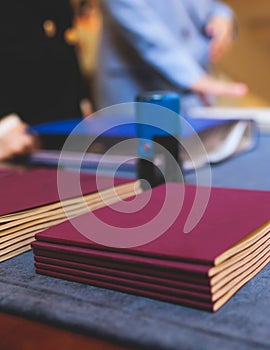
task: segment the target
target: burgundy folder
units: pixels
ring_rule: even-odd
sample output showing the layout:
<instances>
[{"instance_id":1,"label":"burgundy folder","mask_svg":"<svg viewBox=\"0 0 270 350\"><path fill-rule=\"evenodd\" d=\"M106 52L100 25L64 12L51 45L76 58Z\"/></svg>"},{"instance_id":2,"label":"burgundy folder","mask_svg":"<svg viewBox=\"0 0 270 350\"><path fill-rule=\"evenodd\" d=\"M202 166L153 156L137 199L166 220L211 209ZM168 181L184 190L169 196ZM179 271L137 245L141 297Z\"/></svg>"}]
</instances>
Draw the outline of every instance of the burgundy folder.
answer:
<instances>
[{"instance_id":1,"label":"burgundy folder","mask_svg":"<svg viewBox=\"0 0 270 350\"><path fill-rule=\"evenodd\" d=\"M215 311L221 307L231 296L266 265L270 258L270 214L268 206L270 202L270 192L217 188L212 188L209 196L209 188L200 186L199 190L208 200L205 212L190 231L186 233L186 224L190 217L198 188L191 185L169 183L144 192L135 198L140 209L132 211L120 211L122 203L117 203L74 218L36 235L37 241L32 244L35 255L37 272L51 276L113 289ZM123 247L96 243L104 240L108 242L134 242L141 234L141 238L156 237L141 245ZM128 209L134 198L130 198L125 204ZM120 231L118 241L114 239ZM162 232L155 237L156 232ZM83 228L83 232L77 228Z\"/></svg>"},{"instance_id":2,"label":"burgundy folder","mask_svg":"<svg viewBox=\"0 0 270 350\"><path fill-rule=\"evenodd\" d=\"M84 173L80 174L80 193L77 186L72 186L76 181L78 175L76 172L53 169L40 168L21 172L1 178L0 186L1 190L0 215L4 215L52 203L57 202L61 199L65 199L75 197L80 195L93 193L97 191L97 178L95 174L88 174ZM112 177L99 175L98 180L99 190L107 189L112 187L112 184L119 185L133 181L135 181L127 178L115 177L112 182ZM59 197L57 179L59 175L62 182L64 183L66 190L60 198Z\"/></svg>"},{"instance_id":3,"label":"burgundy folder","mask_svg":"<svg viewBox=\"0 0 270 350\"><path fill-rule=\"evenodd\" d=\"M36 266L37 272L44 273L49 276L64 278L72 281L76 281L86 283L100 287L104 287L117 286L116 288L120 291L126 291L126 287L133 289L133 293L144 296L149 296L149 293L154 293L152 297L157 298L161 298L166 301L173 301L185 305L189 305L191 301L195 301L194 307L197 307L195 302L207 303L212 311L215 311L220 308L223 304L229 300L232 295L257 273L261 269L269 262L269 252L266 259L265 257L258 262L245 274L233 283L230 283L215 294L210 291L208 293L202 292L195 287L188 290L179 286L162 285L149 282L149 281L136 280L119 276L102 274L90 271L86 271L79 269L65 267L57 265L36 262Z\"/></svg>"},{"instance_id":4,"label":"burgundy folder","mask_svg":"<svg viewBox=\"0 0 270 350\"><path fill-rule=\"evenodd\" d=\"M70 281L84 283L103 288L107 288L117 290L123 292L151 298L158 299L163 301L170 302L187 306L201 309L209 311L213 311L213 305L206 301L195 300L179 296L163 294L159 292L152 291L127 285L123 286L116 283L111 282L107 281L102 281L86 278L88 277L75 276L68 274L37 268L35 272L52 277L60 278L65 279Z\"/></svg>"},{"instance_id":5,"label":"burgundy folder","mask_svg":"<svg viewBox=\"0 0 270 350\"><path fill-rule=\"evenodd\" d=\"M73 246L54 243L50 243L36 240L32 245L35 255L46 255L46 252L52 253L53 251L55 257L60 257L62 253L69 256L73 260L78 257L89 259L94 262L95 265L99 265L103 261L107 261L109 265L118 263L120 267L128 266L139 267L140 269L157 270L159 274L161 274L175 276L180 273L187 274L191 274L200 278L207 277L210 266L194 262L178 261L153 257L142 256L125 253L105 251ZM89 260L87 260L89 264Z\"/></svg>"},{"instance_id":6,"label":"burgundy folder","mask_svg":"<svg viewBox=\"0 0 270 350\"><path fill-rule=\"evenodd\" d=\"M136 261L133 265L114 260L110 261L99 260L90 255L88 259L78 253L78 255L71 255L51 252L36 247L45 243L36 241L34 250L35 254L35 261L39 263L77 269L80 274L81 270L104 275L110 279L110 276L122 277L132 281L135 280L145 282L145 281L159 285L169 285L176 288L193 290L197 290L214 293L221 293L227 285L234 286L236 279L237 281L248 274L253 271L253 267L269 258L270 253L269 250L270 243L266 241L251 254L246 257L241 259L234 265L232 264L229 268L221 270L212 278L205 275L198 275L191 270L187 271L182 270L172 271L165 270L161 268L152 268L141 265L137 266ZM211 289L209 287L211 278ZM194 271L197 266L194 264Z\"/></svg>"},{"instance_id":7,"label":"burgundy folder","mask_svg":"<svg viewBox=\"0 0 270 350\"><path fill-rule=\"evenodd\" d=\"M180 273L173 275L158 274L158 270L153 272L153 269L148 271L142 268L133 270L129 267L124 270L122 266L116 266L113 264L107 265L102 261L100 265L96 265L81 263L74 261L57 259L40 255L35 255L35 262L49 265L54 266L70 268L77 269L78 272L85 271L95 273L106 276L110 279L110 276L115 276L124 278L136 281L145 281L157 285L169 285L176 288L180 288L188 290L192 290L196 289L200 291L208 294L210 290L210 286L205 283L205 278L193 276L193 278L191 273L185 275Z\"/></svg>"},{"instance_id":8,"label":"burgundy folder","mask_svg":"<svg viewBox=\"0 0 270 350\"><path fill-rule=\"evenodd\" d=\"M225 252L244 239L257 232L261 234L269 229L270 217L269 207L270 199L270 191L256 191L236 189L212 188L207 207L201 219L191 232L184 234L184 227L193 203L196 190L195 186L169 183L153 189L150 200L141 210L133 213L125 213L117 211L119 203L77 217L36 235L38 241L57 243L73 246L95 249L101 252L108 251L137 256L155 257L160 259L195 262L212 266L229 258L233 253L228 256L224 256ZM161 229L159 225L148 226L149 221L154 221L160 210L163 210L163 225L168 228L157 238L141 246L122 249L110 247L98 244L86 236L99 238L100 234L104 236L100 222L104 222L109 227L123 229L122 239L129 234L129 228L134 228L131 234L136 234L136 227L141 234L146 236L154 234L148 230L150 226L153 231ZM184 196L183 206L175 220L171 223L170 210L181 200L180 195ZM173 203L167 203L167 208L164 204L164 199L167 191L175 194ZM148 195L147 191L137 196L143 202ZM76 228L78 224L85 228L84 236ZM110 242L110 230L105 231ZM248 240L245 245L250 246L253 241ZM244 249L241 243L236 251ZM93 214L99 219L92 222ZM255 240L260 238L256 235ZM206 193L209 190L205 188Z\"/></svg>"}]
</instances>

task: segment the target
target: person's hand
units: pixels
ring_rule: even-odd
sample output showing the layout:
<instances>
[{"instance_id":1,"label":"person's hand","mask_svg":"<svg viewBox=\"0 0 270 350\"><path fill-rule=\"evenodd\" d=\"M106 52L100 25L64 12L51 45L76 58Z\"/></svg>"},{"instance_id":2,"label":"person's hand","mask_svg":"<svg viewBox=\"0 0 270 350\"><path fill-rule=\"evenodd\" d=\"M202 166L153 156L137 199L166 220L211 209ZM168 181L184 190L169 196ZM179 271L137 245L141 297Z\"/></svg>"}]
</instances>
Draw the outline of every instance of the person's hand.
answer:
<instances>
[{"instance_id":1,"label":"person's hand","mask_svg":"<svg viewBox=\"0 0 270 350\"><path fill-rule=\"evenodd\" d=\"M87 98L83 98L80 102L80 107L81 113L83 118L88 117L92 114L93 110L92 105L89 99Z\"/></svg>"},{"instance_id":2,"label":"person's hand","mask_svg":"<svg viewBox=\"0 0 270 350\"><path fill-rule=\"evenodd\" d=\"M21 121L21 120L16 114L12 114L5 117L0 120L0 160L10 159L15 156L30 154L33 150L37 148L37 141L35 136L27 133L27 125Z\"/></svg>"},{"instance_id":3,"label":"person's hand","mask_svg":"<svg viewBox=\"0 0 270 350\"><path fill-rule=\"evenodd\" d=\"M210 61L215 62L221 58L231 45L234 35L235 27L234 20L231 18L224 17L216 15L216 16L211 17L206 26L205 29L206 34L212 38L210 44Z\"/></svg>"},{"instance_id":4,"label":"person's hand","mask_svg":"<svg viewBox=\"0 0 270 350\"><path fill-rule=\"evenodd\" d=\"M203 94L208 95L206 94L217 96L225 95L230 96L241 97L247 94L248 90L248 88L246 84L242 83L219 80L215 78L208 75L206 75L196 81L191 87L191 90L197 93Z\"/></svg>"}]
</instances>

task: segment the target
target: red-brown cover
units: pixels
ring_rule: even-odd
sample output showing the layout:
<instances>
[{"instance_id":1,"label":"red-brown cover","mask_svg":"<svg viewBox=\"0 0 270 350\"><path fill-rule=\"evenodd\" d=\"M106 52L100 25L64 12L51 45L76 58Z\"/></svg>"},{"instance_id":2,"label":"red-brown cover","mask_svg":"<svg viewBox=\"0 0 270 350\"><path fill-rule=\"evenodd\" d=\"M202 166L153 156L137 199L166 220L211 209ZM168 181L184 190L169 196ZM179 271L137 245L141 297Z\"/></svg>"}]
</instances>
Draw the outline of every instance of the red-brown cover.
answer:
<instances>
[{"instance_id":1,"label":"red-brown cover","mask_svg":"<svg viewBox=\"0 0 270 350\"><path fill-rule=\"evenodd\" d=\"M122 285L108 281L102 281L80 276L72 275L68 273L62 273L51 270L36 268L37 273L53 277L65 279L70 281L90 284L90 285L99 287L112 289L127 293L134 294L140 296L148 297L174 303L179 304L190 307L194 307L208 311L213 311L213 303L208 301L204 301L193 299L188 298L181 296L166 294L156 291L148 290L129 285Z\"/></svg>"},{"instance_id":2,"label":"red-brown cover","mask_svg":"<svg viewBox=\"0 0 270 350\"><path fill-rule=\"evenodd\" d=\"M77 178L77 173L72 171L43 168L39 168L15 173L10 176L1 177L0 188L1 197L0 206L0 215L4 215L56 202L60 200L58 190L57 179L60 173L61 181L65 183L67 191L61 195L61 200L74 197L84 194L93 193L97 191L97 188L100 190L111 188L113 184L118 185L130 182L135 180L119 177L115 177L112 181L112 177L99 175L98 180L99 188L97 185L97 176L94 174L80 173L80 182L81 194L78 188L72 185Z\"/></svg>"},{"instance_id":3,"label":"red-brown cover","mask_svg":"<svg viewBox=\"0 0 270 350\"><path fill-rule=\"evenodd\" d=\"M202 293L210 293L210 286L206 284L201 284L199 283L206 280L198 278L191 280L185 280L181 274L172 276L168 275L167 276L153 275L149 272L151 274L145 274L145 271L142 269L136 272L128 270L126 271L120 268L114 268L111 266L106 267L102 266L98 266L80 263L74 261L70 261L50 258L41 256L35 256L35 262L38 263L46 264L46 266L50 265L61 267L71 268L76 269L78 272L85 271L107 276L108 279L111 276L115 276L131 280L148 282L157 285L172 286L170 287L180 288L184 290L196 290ZM190 275L187 277L191 277Z\"/></svg>"},{"instance_id":4,"label":"red-brown cover","mask_svg":"<svg viewBox=\"0 0 270 350\"><path fill-rule=\"evenodd\" d=\"M196 186L171 183L155 187L152 191L150 199L141 210L131 213L125 213L118 211L119 203L96 210L94 214L99 220L93 220L93 212L85 214L56 226L36 235L38 241L57 243L69 246L83 247L98 251L101 257L104 251L117 252L122 255L127 254L137 256L154 257L165 260L186 261L197 262L201 264L213 265L215 258L263 225L268 225L270 217L270 192L262 191L221 188L212 188L210 197L205 211L201 219L191 232L184 234L184 227L194 201L196 193ZM118 229L124 228L123 238L128 237L129 228L136 228L131 232L136 234L136 229L146 236L160 230L160 221L156 226L152 224L152 232L149 232L148 222L153 222L160 211L163 211L163 225L168 227L161 236L141 246L125 248L115 248L98 244L87 237L93 237L99 239L99 235L105 235L100 231L100 227L96 222L105 222L107 226ZM173 207L183 199L183 206L173 223L170 213ZM165 205L164 199L168 191L175 194L173 201ZM143 202L149 194L147 191L137 196ZM80 233L76 227L79 223L84 229L84 235ZM201 192L205 191L207 196L208 188L200 188ZM106 230L110 241L110 230Z\"/></svg>"},{"instance_id":5,"label":"red-brown cover","mask_svg":"<svg viewBox=\"0 0 270 350\"><path fill-rule=\"evenodd\" d=\"M127 286L135 286L138 288L159 292L159 293L172 295L186 297L184 298L211 302L211 295L210 291L206 292L202 292L195 287L189 290L186 289L179 286L174 286L151 283L149 281L135 280L128 277L124 277L113 275L106 275L98 273L92 271L88 271L56 265L37 262L35 264L36 269L45 269L50 271L63 273L68 274L72 276L84 277L98 281L103 281L117 284Z\"/></svg>"},{"instance_id":6,"label":"red-brown cover","mask_svg":"<svg viewBox=\"0 0 270 350\"><path fill-rule=\"evenodd\" d=\"M121 269L125 267L129 270L131 266L136 267L136 271L141 271L141 269L152 271L157 270L160 276L164 270L166 276L170 275L175 276L182 274L189 274L197 277L201 279L208 277L209 266L194 262L178 261L153 257L142 256L125 253L105 251L67 245L51 243L40 241L35 241L31 243L35 255L53 257L65 259L62 254L70 260L75 261L84 261L85 263L99 265L103 262L110 264L118 265Z\"/></svg>"}]
</instances>

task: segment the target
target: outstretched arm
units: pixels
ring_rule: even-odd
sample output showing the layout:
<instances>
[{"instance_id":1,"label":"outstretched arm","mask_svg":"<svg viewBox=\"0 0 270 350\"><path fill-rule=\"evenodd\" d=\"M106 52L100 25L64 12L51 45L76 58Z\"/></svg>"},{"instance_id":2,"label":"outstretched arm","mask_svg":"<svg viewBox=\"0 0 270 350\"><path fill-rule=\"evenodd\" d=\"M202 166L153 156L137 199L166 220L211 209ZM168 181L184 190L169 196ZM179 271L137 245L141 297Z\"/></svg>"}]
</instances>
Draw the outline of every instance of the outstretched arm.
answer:
<instances>
[{"instance_id":1,"label":"outstretched arm","mask_svg":"<svg viewBox=\"0 0 270 350\"><path fill-rule=\"evenodd\" d=\"M183 50L183 46L181 43L181 38L173 35L167 27L158 13L149 5L147 1L141 0L101 0L103 10L113 23L115 29L120 33L122 38L122 46L126 41L133 47L141 58L148 64L154 68L175 85L183 89L189 89L193 82L202 77L206 73L187 50Z\"/></svg>"},{"instance_id":2,"label":"outstretched arm","mask_svg":"<svg viewBox=\"0 0 270 350\"><path fill-rule=\"evenodd\" d=\"M157 13L144 0L102 0L103 9L113 22L117 30L121 31L122 37L130 43L138 53L143 60L153 67L168 80L181 89L189 89L204 94L220 95L221 94L238 96L246 94L247 88L244 84L237 84L224 82L220 82L207 74L196 61L190 52L183 50L180 39L172 36L170 32ZM211 16L221 13L221 9L225 11L222 3L216 2ZM228 17L229 13L222 12L224 17Z\"/></svg>"},{"instance_id":3,"label":"outstretched arm","mask_svg":"<svg viewBox=\"0 0 270 350\"><path fill-rule=\"evenodd\" d=\"M219 1L215 1L207 23L205 28L205 32L211 37L210 50L210 58L212 62L219 60L229 48L235 36L236 32L236 23L235 18L230 8L226 6L226 5Z\"/></svg>"}]
</instances>

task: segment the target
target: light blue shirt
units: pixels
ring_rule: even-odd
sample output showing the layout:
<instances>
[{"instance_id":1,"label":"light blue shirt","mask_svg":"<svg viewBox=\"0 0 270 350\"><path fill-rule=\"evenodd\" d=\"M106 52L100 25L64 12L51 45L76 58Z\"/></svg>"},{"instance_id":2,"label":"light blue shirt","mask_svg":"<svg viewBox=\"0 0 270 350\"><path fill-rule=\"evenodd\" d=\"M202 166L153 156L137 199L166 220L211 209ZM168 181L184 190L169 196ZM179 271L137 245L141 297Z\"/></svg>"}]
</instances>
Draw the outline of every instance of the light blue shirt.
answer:
<instances>
[{"instance_id":1,"label":"light blue shirt","mask_svg":"<svg viewBox=\"0 0 270 350\"><path fill-rule=\"evenodd\" d=\"M101 108L117 103L134 101L137 94L143 91L168 89L181 92L182 98L182 105L184 110L193 105L197 105L201 103L198 97L189 91L191 85L209 70L209 47L210 39L205 35L204 28L210 17L216 14L232 17L232 11L224 4L218 1L208 0L101 0L101 6L103 14L103 28L99 59L99 64L97 78L97 107Z\"/></svg>"}]
</instances>

